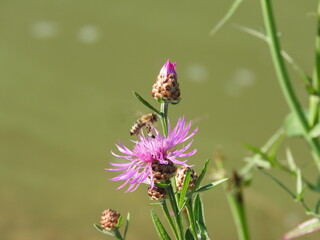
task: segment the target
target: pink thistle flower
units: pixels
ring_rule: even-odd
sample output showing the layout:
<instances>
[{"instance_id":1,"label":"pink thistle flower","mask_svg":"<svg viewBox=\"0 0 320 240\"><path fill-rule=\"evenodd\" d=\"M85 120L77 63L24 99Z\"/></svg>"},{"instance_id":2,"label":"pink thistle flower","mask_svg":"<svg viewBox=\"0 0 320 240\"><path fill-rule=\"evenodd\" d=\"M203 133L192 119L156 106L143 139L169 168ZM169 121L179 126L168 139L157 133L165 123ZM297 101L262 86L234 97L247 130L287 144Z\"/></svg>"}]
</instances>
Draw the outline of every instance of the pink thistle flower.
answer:
<instances>
[{"instance_id":1,"label":"pink thistle flower","mask_svg":"<svg viewBox=\"0 0 320 240\"><path fill-rule=\"evenodd\" d=\"M112 181L125 181L117 190L128 184L130 185L126 191L127 192L131 192L137 189L138 186L142 183L149 183L152 189L154 185L154 179L151 166L153 162L157 161L161 164L168 164L170 160L175 164L187 166L187 160L181 161L177 159L187 157L197 153L197 148L189 152L185 152L190 148L192 141L191 141L180 149L175 148L177 145L186 141L193 137L197 131L198 127L189 134L191 126L191 122L187 123L184 117L178 119L177 125L171 130L169 125L168 136L167 138L161 135L157 129L155 129L155 137L146 137L139 135L139 141L133 141L135 144L133 150L130 150L119 141L119 145L116 145L118 149L123 155L119 155L112 152L115 157L122 158L128 161L127 163L111 163L109 164L117 168L111 169L105 169L109 171L125 171L113 179L109 179Z\"/></svg>"}]
</instances>

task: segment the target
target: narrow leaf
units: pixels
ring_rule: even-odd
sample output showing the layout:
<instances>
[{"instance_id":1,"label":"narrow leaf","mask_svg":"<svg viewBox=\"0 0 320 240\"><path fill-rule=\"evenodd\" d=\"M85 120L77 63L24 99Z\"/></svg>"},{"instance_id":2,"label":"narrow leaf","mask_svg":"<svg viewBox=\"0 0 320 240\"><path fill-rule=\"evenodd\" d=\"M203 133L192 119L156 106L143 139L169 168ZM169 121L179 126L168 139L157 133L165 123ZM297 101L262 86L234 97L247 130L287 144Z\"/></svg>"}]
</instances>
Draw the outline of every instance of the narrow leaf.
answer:
<instances>
[{"instance_id":1,"label":"narrow leaf","mask_svg":"<svg viewBox=\"0 0 320 240\"><path fill-rule=\"evenodd\" d=\"M304 131L300 123L296 117L293 113L289 113L286 117L284 121L284 128L286 132L287 136L291 137L296 136L302 136ZM304 114L306 117L306 119L308 115L308 111L306 110L304 110Z\"/></svg>"},{"instance_id":2,"label":"narrow leaf","mask_svg":"<svg viewBox=\"0 0 320 240\"><path fill-rule=\"evenodd\" d=\"M188 228L185 234L185 239L188 240L195 240L189 228Z\"/></svg>"},{"instance_id":3,"label":"narrow leaf","mask_svg":"<svg viewBox=\"0 0 320 240\"><path fill-rule=\"evenodd\" d=\"M290 231L283 235L281 239L284 240L290 240L298 237L303 236L310 233L316 232L320 230L320 222L318 218L313 218L311 219L306 221L300 224Z\"/></svg>"},{"instance_id":4,"label":"narrow leaf","mask_svg":"<svg viewBox=\"0 0 320 240\"><path fill-rule=\"evenodd\" d=\"M130 220L130 213L128 213L127 216L126 221L126 225L124 231L124 240L126 237L129 226Z\"/></svg>"},{"instance_id":5,"label":"narrow leaf","mask_svg":"<svg viewBox=\"0 0 320 240\"><path fill-rule=\"evenodd\" d=\"M203 203L200 195L198 193L195 198L194 203L193 210L195 218L197 225L197 231L198 239L200 236L200 239L209 239L208 233L206 227L204 216L204 214Z\"/></svg>"},{"instance_id":6,"label":"narrow leaf","mask_svg":"<svg viewBox=\"0 0 320 240\"><path fill-rule=\"evenodd\" d=\"M314 212L317 214L319 214L320 205L320 201L319 199L315 207Z\"/></svg>"},{"instance_id":7,"label":"narrow leaf","mask_svg":"<svg viewBox=\"0 0 320 240\"><path fill-rule=\"evenodd\" d=\"M191 177L190 176L190 171L187 171L187 173L183 183L183 186L180 194L179 205L179 210L180 212L181 208L183 205L187 191L188 190Z\"/></svg>"},{"instance_id":8,"label":"narrow leaf","mask_svg":"<svg viewBox=\"0 0 320 240\"><path fill-rule=\"evenodd\" d=\"M114 234L110 232L107 231L98 225L97 224L93 224L96 229L102 233L110 236L114 237Z\"/></svg>"},{"instance_id":9,"label":"narrow leaf","mask_svg":"<svg viewBox=\"0 0 320 240\"><path fill-rule=\"evenodd\" d=\"M200 185L206 173L210 160L211 159L207 159L207 161L206 161L204 166L199 176L199 177L196 182L194 190L195 189L197 189Z\"/></svg>"},{"instance_id":10,"label":"narrow leaf","mask_svg":"<svg viewBox=\"0 0 320 240\"><path fill-rule=\"evenodd\" d=\"M187 198L184 202L180 209L182 209L178 212L180 213L183 208L184 208L186 204L192 196L196 190L197 189L198 189L206 173L210 159L206 159L208 160L206 161L204 166L197 180L194 188L188 193Z\"/></svg>"},{"instance_id":11,"label":"narrow leaf","mask_svg":"<svg viewBox=\"0 0 320 240\"><path fill-rule=\"evenodd\" d=\"M158 234L159 238L162 240L170 240L170 238L163 225L157 215L154 211L155 210L151 210L152 219Z\"/></svg>"},{"instance_id":12,"label":"narrow leaf","mask_svg":"<svg viewBox=\"0 0 320 240\"><path fill-rule=\"evenodd\" d=\"M310 132L310 136L313 138L316 138L320 136L320 123L318 123L318 124L314 126Z\"/></svg>"},{"instance_id":13,"label":"narrow leaf","mask_svg":"<svg viewBox=\"0 0 320 240\"><path fill-rule=\"evenodd\" d=\"M138 92L133 91L134 96L142 103L147 107L154 112L155 112L159 115L161 115L161 113L148 102L137 93Z\"/></svg>"},{"instance_id":14,"label":"narrow leaf","mask_svg":"<svg viewBox=\"0 0 320 240\"><path fill-rule=\"evenodd\" d=\"M116 227L119 228L122 226L123 220L123 216L120 216Z\"/></svg>"},{"instance_id":15,"label":"narrow leaf","mask_svg":"<svg viewBox=\"0 0 320 240\"><path fill-rule=\"evenodd\" d=\"M261 151L258 147L248 144L245 144L243 145L254 153L259 155L266 160L268 160L268 155Z\"/></svg>"},{"instance_id":16,"label":"narrow leaf","mask_svg":"<svg viewBox=\"0 0 320 240\"><path fill-rule=\"evenodd\" d=\"M297 200L301 200L303 192L302 181L302 177L300 168L299 170L298 168L296 172L297 176L297 181L296 186L297 184L296 188L297 186Z\"/></svg>"},{"instance_id":17,"label":"narrow leaf","mask_svg":"<svg viewBox=\"0 0 320 240\"><path fill-rule=\"evenodd\" d=\"M224 17L220 20L214 28L210 31L209 35L214 35L233 15L236 11L239 6L243 1L244 0L235 0Z\"/></svg>"},{"instance_id":18,"label":"narrow leaf","mask_svg":"<svg viewBox=\"0 0 320 240\"><path fill-rule=\"evenodd\" d=\"M290 149L288 147L286 150L286 154L289 167L292 172L296 172L297 170L297 166L295 162Z\"/></svg>"},{"instance_id":19,"label":"narrow leaf","mask_svg":"<svg viewBox=\"0 0 320 240\"><path fill-rule=\"evenodd\" d=\"M223 183L229 179L227 178L223 178L225 179L221 179L217 181L211 183L207 185L196 190L195 192L201 192L209 190Z\"/></svg>"},{"instance_id":20,"label":"narrow leaf","mask_svg":"<svg viewBox=\"0 0 320 240\"><path fill-rule=\"evenodd\" d=\"M166 188L171 184L169 183L155 183L156 186L162 188Z\"/></svg>"}]
</instances>

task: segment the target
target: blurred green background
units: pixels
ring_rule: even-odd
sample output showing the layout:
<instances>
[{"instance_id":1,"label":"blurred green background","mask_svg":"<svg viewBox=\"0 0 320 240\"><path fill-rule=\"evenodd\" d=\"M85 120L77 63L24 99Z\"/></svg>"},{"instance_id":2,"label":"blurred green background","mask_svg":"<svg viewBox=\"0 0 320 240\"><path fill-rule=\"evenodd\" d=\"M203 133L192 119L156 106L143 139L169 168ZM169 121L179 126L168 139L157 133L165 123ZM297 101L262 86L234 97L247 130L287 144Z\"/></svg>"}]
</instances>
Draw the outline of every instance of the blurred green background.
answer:
<instances>
[{"instance_id":1,"label":"blurred green background","mask_svg":"<svg viewBox=\"0 0 320 240\"><path fill-rule=\"evenodd\" d=\"M233 1L190 1L94 0L90 1L72 0L26 0L0 0L0 9L0 226L0 238L4 240L108 239L93 228L92 223L99 223L100 213L107 208L112 208L125 215L130 211L132 220L128 239L157 239L150 217L150 202L144 185L132 194L114 190L121 183L108 181L114 174L104 171L110 161L114 160L109 151L116 149L114 143L119 139L130 146L129 129L138 116L149 111L132 96L132 89L151 101L151 88L162 65L168 58L176 62L182 94L181 103L169 109L172 121L183 115L194 121L200 130L194 138L194 146L199 150L198 154L188 160L199 170L207 157L211 157L216 146L222 146L229 172L243 165L243 157L248 154L242 143L249 143L260 146L278 129L288 111L277 82L266 44L234 28L233 24L243 25L259 30L263 29L259 1L246 0L229 23L212 38L208 33L227 11ZM289 195L264 176L256 172L252 188L246 191L247 208L252 238L262 240L279 239L282 234L307 218L300 206L292 201ZM315 12L317 0L294 1L276 0L274 7L283 46L307 72L311 72L314 56L315 17L310 14ZM213 239L236 239L236 232L222 187L205 194L206 216L209 230ZM315 175L308 150L303 141L296 139L284 143L291 146L296 159L313 180ZM294 76L296 88L304 104L307 100L301 82ZM288 176L278 175L285 181L294 185ZM319 235L315 234L301 239L319 239ZM205 181L212 181L209 176Z\"/></svg>"}]
</instances>

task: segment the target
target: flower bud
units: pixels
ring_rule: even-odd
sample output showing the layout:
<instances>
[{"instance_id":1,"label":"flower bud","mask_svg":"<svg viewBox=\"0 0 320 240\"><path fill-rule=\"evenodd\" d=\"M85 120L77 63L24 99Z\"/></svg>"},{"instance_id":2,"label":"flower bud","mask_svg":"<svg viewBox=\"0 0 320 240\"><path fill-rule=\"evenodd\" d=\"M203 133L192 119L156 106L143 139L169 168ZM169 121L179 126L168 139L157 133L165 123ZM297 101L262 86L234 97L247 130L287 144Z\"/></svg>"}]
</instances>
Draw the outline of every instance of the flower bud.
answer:
<instances>
[{"instance_id":1,"label":"flower bud","mask_svg":"<svg viewBox=\"0 0 320 240\"><path fill-rule=\"evenodd\" d=\"M167 193L166 192L165 188L162 188L155 186L152 188L149 187L148 191L148 195L153 199L151 200L157 200L166 198Z\"/></svg>"},{"instance_id":2,"label":"flower bud","mask_svg":"<svg viewBox=\"0 0 320 240\"><path fill-rule=\"evenodd\" d=\"M159 164L161 163L157 160L153 162L151 166L153 177L154 182L158 183L162 182L166 182L166 180L170 179L174 174L175 173L177 168L176 167L173 163L172 161L168 160L168 164Z\"/></svg>"},{"instance_id":3,"label":"flower bud","mask_svg":"<svg viewBox=\"0 0 320 240\"><path fill-rule=\"evenodd\" d=\"M186 177L187 171L190 171L190 180L189 184L188 189L191 189L195 187L195 184L198 178L197 174L194 171L194 170L188 167L184 166L181 166L177 171L177 173L175 177L176 183L177 188L179 192L182 190L185 177Z\"/></svg>"},{"instance_id":4,"label":"flower bud","mask_svg":"<svg viewBox=\"0 0 320 240\"><path fill-rule=\"evenodd\" d=\"M165 102L169 102L176 103L180 101L180 93L179 84L177 80L177 74L175 70L176 63L171 63L169 59L167 61L162 68L156 80L156 82L153 86L152 91L152 96L156 99Z\"/></svg>"},{"instance_id":5,"label":"flower bud","mask_svg":"<svg viewBox=\"0 0 320 240\"><path fill-rule=\"evenodd\" d=\"M102 228L108 231L109 231L117 227L118 222L121 215L117 212L113 210L109 209L104 210L102 213L100 224Z\"/></svg>"}]
</instances>

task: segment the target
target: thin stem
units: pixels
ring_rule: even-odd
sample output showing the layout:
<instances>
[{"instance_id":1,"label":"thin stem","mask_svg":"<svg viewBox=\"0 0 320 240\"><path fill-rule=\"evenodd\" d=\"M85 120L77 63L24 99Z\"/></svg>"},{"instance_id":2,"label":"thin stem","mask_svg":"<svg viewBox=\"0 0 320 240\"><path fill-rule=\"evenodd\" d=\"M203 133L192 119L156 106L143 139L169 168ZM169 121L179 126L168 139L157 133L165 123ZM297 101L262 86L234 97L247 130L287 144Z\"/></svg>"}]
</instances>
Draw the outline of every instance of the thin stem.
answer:
<instances>
[{"instance_id":1,"label":"thin stem","mask_svg":"<svg viewBox=\"0 0 320 240\"><path fill-rule=\"evenodd\" d=\"M160 110L160 115L161 113L160 117L163 130L163 133L166 138L168 135L168 105L170 104L166 103L161 103Z\"/></svg>"},{"instance_id":2,"label":"thin stem","mask_svg":"<svg viewBox=\"0 0 320 240\"><path fill-rule=\"evenodd\" d=\"M196 226L194 215L191 202L191 198L186 205L188 217L191 229L191 233L193 234L194 239L197 239L197 235Z\"/></svg>"},{"instance_id":3,"label":"thin stem","mask_svg":"<svg viewBox=\"0 0 320 240\"><path fill-rule=\"evenodd\" d=\"M161 202L161 205L165 214L167 220L174 234L176 239L179 239L178 234L176 227L175 227L172 219L169 212L166 202L166 200L165 200Z\"/></svg>"},{"instance_id":4,"label":"thin stem","mask_svg":"<svg viewBox=\"0 0 320 240\"><path fill-rule=\"evenodd\" d=\"M314 158L319 171L320 171L320 147L319 142L315 139L310 137L308 133L310 129L306 118L294 92L285 66L284 61L281 55L281 49L280 44L278 38L271 5L271 0L261 0L262 10L264 18L264 22L266 27L267 36L269 37L270 44L269 44L273 62L280 85L285 98L288 105L291 111L295 116L299 122L303 131L303 135L305 139L308 143L312 151L311 151Z\"/></svg>"},{"instance_id":5,"label":"thin stem","mask_svg":"<svg viewBox=\"0 0 320 240\"><path fill-rule=\"evenodd\" d=\"M115 233L115 238L118 240L123 240L123 239L120 232L119 232L118 228L114 228L113 231L114 235Z\"/></svg>"},{"instance_id":6,"label":"thin stem","mask_svg":"<svg viewBox=\"0 0 320 240\"><path fill-rule=\"evenodd\" d=\"M320 14L320 1L318 2L317 17L317 32L315 48L316 48L316 56L315 61L314 74L312 79L312 83L313 95L310 95L310 101L309 99L310 107L309 120L309 124L312 128L317 122L319 122L320 101L319 97L320 91Z\"/></svg>"},{"instance_id":7,"label":"thin stem","mask_svg":"<svg viewBox=\"0 0 320 240\"><path fill-rule=\"evenodd\" d=\"M238 236L240 240L249 240L250 238L247 223L244 205L243 198L241 190L234 192L229 192L225 195L227 195L228 202L236 225L237 233L238 231Z\"/></svg>"},{"instance_id":8,"label":"thin stem","mask_svg":"<svg viewBox=\"0 0 320 240\"><path fill-rule=\"evenodd\" d=\"M175 195L171 184L166 188L167 192L172 208L172 209L174 213L175 219L179 232L179 239L184 240L184 231L181 216L179 213L178 207L176 199L174 195Z\"/></svg>"}]
</instances>

